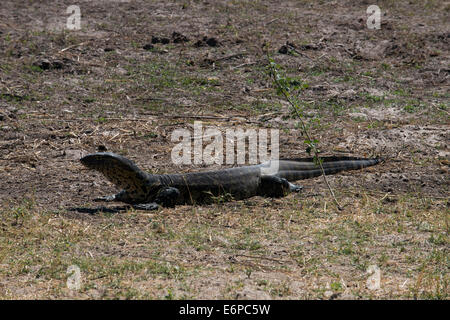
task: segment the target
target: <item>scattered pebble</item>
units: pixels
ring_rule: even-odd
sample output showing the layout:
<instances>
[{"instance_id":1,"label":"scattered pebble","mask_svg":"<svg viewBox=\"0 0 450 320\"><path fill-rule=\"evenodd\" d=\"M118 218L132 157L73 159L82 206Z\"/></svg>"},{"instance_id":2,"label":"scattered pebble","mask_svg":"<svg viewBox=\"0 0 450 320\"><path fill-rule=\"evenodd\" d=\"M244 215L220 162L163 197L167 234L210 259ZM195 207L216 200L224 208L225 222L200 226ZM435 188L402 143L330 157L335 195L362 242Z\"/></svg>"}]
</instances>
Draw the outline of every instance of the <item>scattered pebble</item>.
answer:
<instances>
[{"instance_id":1,"label":"scattered pebble","mask_svg":"<svg viewBox=\"0 0 450 320\"><path fill-rule=\"evenodd\" d=\"M206 41L206 43L208 46L215 47L219 44L218 40L215 38L208 38Z\"/></svg>"},{"instance_id":2,"label":"scattered pebble","mask_svg":"<svg viewBox=\"0 0 450 320\"><path fill-rule=\"evenodd\" d=\"M202 39L197 41L194 45L196 47L201 47L206 46L215 47L220 45L220 43L217 38L204 36Z\"/></svg>"},{"instance_id":3,"label":"scattered pebble","mask_svg":"<svg viewBox=\"0 0 450 320\"><path fill-rule=\"evenodd\" d=\"M154 47L152 44L145 44L143 47L143 49L147 50L151 50L155 48Z\"/></svg>"},{"instance_id":4,"label":"scattered pebble","mask_svg":"<svg viewBox=\"0 0 450 320\"><path fill-rule=\"evenodd\" d=\"M81 158L86 155L86 152L83 150L69 149L67 149L63 151L63 156L68 159L77 160Z\"/></svg>"},{"instance_id":5,"label":"scattered pebble","mask_svg":"<svg viewBox=\"0 0 450 320\"><path fill-rule=\"evenodd\" d=\"M280 54L288 54L289 51L287 46L285 45L283 45L283 47L282 45L278 51Z\"/></svg>"},{"instance_id":6,"label":"scattered pebble","mask_svg":"<svg viewBox=\"0 0 450 320\"><path fill-rule=\"evenodd\" d=\"M189 40L186 36L182 34L177 32L173 32L172 37L173 43L179 43L188 42Z\"/></svg>"},{"instance_id":7,"label":"scattered pebble","mask_svg":"<svg viewBox=\"0 0 450 320\"><path fill-rule=\"evenodd\" d=\"M33 65L39 67L44 70L46 70L50 69L51 65L50 61L46 59L43 59L39 61L34 63Z\"/></svg>"},{"instance_id":8,"label":"scattered pebble","mask_svg":"<svg viewBox=\"0 0 450 320\"><path fill-rule=\"evenodd\" d=\"M52 62L52 68L55 69L62 69L64 65L62 61L56 60Z\"/></svg>"},{"instance_id":9,"label":"scattered pebble","mask_svg":"<svg viewBox=\"0 0 450 320\"><path fill-rule=\"evenodd\" d=\"M42 69L42 70L61 69L65 66L64 65L63 62L59 60L55 60L51 61L47 59L43 58L45 59L42 59L33 63L33 66L36 66Z\"/></svg>"},{"instance_id":10,"label":"scattered pebble","mask_svg":"<svg viewBox=\"0 0 450 320\"><path fill-rule=\"evenodd\" d=\"M167 44L170 43L170 39L165 37L161 37L153 36L151 42L153 44L159 43L163 44Z\"/></svg>"},{"instance_id":11,"label":"scattered pebble","mask_svg":"<svg viewBox=\"0 0 450 320\"><path fill-rule=\"evenodd\" d=\"M381 271L379 267L375 265L370 265L365 273L370 274L370 275L367 280L366 285L369 290L376 290L380 289L381 285Z\"/></svg>"}]
</instances>

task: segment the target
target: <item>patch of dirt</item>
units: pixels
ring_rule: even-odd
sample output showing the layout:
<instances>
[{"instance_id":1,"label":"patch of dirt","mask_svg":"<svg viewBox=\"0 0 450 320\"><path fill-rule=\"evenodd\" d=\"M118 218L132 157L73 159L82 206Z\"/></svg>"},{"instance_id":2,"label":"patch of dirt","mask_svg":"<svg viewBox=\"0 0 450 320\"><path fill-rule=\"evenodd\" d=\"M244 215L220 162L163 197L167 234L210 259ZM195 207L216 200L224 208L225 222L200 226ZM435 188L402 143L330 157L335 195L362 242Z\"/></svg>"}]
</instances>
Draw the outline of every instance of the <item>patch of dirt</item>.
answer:
<instances>
[{"instance_id":1,"label":"patch of dirt","mask_svg":"<svg viewBox=\"0 0 450 320\"><path fill-rule=\"evenodd\" d=\"M186 172L222 168L227 166L177 166L171 162L172 132L180 128L191 129L195 119L224 132L228 128L280 128L280 156L285 158L306 156L304 140L288 103L277 94L267 72L266 44L275 60L301 87L301 108L325 155L382 156L386 162L364 170L347 172L328 178L340 197L352 204L347 212L356 222L374 218L371 205L387 194L395 201L412 196L432 205L398 210L392 214L415 211L419 218L436 225L433 231L422 231L408 215L403 225L394 226L388 213L384 217L391 228L376 230L388 236L402 229L419 230L414 240L423 253L446 246L445 222L439 214L448 212L449 180L449 35L448 3L437 1L378 1L382 12L381 30L368 30L366 24L368 1L190 1L178 2L131 0L127 1L77 1L81 11L81 30L66 29L68 0L28 2L4 0L0 8L0 199L5 234L17 240L17 253L0 255L2 269L8 270L14 260L37 261L49 270L50 285L32 284L40 270L0 272L0 297L29 298L123 298L159 298L170 297L256 299L421 297L420 292L438 292L436 285L411 292L401 282L418 280L420 255L409 269L406 251L395 251L398 239L370 237L374 244L393 244L382 252L375 245L357 249L352 246L361 239L339 240L340 247L315 228L303 246L293 240L310 227L360 228L357 223L337 219L322 178L304 181L305 193L281 199L257 198L220 205L166 209L155 213L131 212L119 204L100 204L111 210L99 213L91 199L118 191L98 173L85 169L78 160L88 153L106 150L124 155L152 173ZM89 290L78 295L64 288L64 268L75 256L69 244L77 235L62 239L74 229L90 234L93 243L77 242L86 257L97 264L89 271L108 279L108 272L131 272L131 280L115 283L94 279ZM376 293L367 292L353 276L364 274L369 250L391 270L385 254L403 265L385 277L384 289ZM167 264L129 267L128 256L147 264L156 253L139 245L151 241L161 243L157 253L171 261ZM32 216L39 220L54 214L40 230L15 229L25 215L27 203L33 203ZM345 256L341 265L325 258L337 253ZM184 230L180 225L209 231L209 235ZM41 248L42 233L56 241ZM106 268L98 257L119 259ZM174 266L189 269L181 281ZM18 249L31 245L38 258ZM65 252L62 262L47 252ZM29 232L31 241L26 245L18 241ZM439 216L429 222L428 210ZM389 213L391 203L380 202ZM254 258L254 251L268 259ZM256 237L246 239L239 238L242 234ZM12 243L5 235L3 245ZM339 272L341 280L329 275ZM74 208L88 208L83 214ZM324 262L323 271L316 261ZM318 213L302 221L311 212ZM278 261L286 262L288 271Z\"/></svg>"}]
</instances>

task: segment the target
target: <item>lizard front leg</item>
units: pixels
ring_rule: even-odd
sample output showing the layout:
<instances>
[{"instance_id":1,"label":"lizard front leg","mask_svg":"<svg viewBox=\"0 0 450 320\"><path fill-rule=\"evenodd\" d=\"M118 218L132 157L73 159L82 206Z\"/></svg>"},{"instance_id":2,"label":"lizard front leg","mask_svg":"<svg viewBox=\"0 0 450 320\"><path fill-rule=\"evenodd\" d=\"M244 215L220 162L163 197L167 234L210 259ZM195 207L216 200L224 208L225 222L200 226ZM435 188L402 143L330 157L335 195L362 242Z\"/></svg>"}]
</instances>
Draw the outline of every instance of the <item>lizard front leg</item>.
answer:
<instances>
[{"instance_id":1,"label":"lizard front leg","mask_svg":"<svg viewBox=\"0 0 450 320\"><path fill-rule=\"evenodd\" d=\"M137 204L131 206L135 209L149 211L153 210L157 210L160 207L158 203L152 202L153 203Z\"/></svg>"},{"instance_id":2,"label":"lizard front leg","mask_svg":"<svg viewBox=\"0 0 450 320\"><path fill-rule=\"evenodd\" d=\"M289 188L291 192L300 192L303 188L303 186L301 185L292 184L291 182L287 182L289 183Z\"/></svg>"},{"instance_id":3,"label":"lizard front leg","mask_svg":"<svg viewBox=\"0 0 450 320\"><path fill-rule=\"evenodd\" d=\"M155 199L154 202L133 205L133 208L141 210L157 210L160 206L167 207L174 207L177 202L179 195L180 197L180 192L177 188L171 187L166 187L159 190Z\"/></svg>"},{"instance_id":4,"label":"lizard front leg","mask_svg":"<svg viewBox=\"0 0 450 320\"><path fill-rule=\"evenodd\" d=\"M128 203L132 203L134 201L133 200L125 190L122 190L122 191L116 194L96 198L93 200L98 202L101 201L111 202L116 201ZM159 204L155 202L150 203L138 204L133 204L132 207L139 210L155 210L159 208Z\"/></svg>"},{"instance_id":5,"label":"lizard front leg","mask_svg":"<svg viewBox=\"0 0 450 320\"><path fill-rule=\"evenodd\" d=\"M177 202L179 195L180 197L180 192L177 188L171 187L166 187L159 190L155 199L155 202L165 207L174 207Z\"/></svg>"},{"instance_id":6,"label":"lizard front leg","mask_svg":"<svg viewBox=\"0 0 450 320\"><path fill-rule=\"evenodd\" d=\"M263 196L270 197L282 197L292 192L298 192L303 188L300 186L294 185L284 178L276 177L278 176L262 176L261 179L258 193Z\"/></svg>"}]
</instances>

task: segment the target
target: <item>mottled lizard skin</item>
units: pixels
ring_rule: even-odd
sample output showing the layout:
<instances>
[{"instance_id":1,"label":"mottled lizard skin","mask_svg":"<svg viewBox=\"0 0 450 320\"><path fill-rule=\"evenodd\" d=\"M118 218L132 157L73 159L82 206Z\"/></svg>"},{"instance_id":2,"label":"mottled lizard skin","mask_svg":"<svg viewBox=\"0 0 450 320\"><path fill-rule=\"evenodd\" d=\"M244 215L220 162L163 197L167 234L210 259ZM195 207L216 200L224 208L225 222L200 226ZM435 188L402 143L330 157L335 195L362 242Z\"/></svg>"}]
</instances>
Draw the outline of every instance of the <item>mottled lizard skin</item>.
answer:
<instances>
[{"instance_id":1,"label":"mottled lizard skin","mask_svg":"<svg viewBox=\"0 0 450 320\"><path fill-rule=\"evenodd\" d=\"M118 201L141 206L145 208L147 204L152 204L148 208L155 209L157 205L172 206L179 204L193 204L210 203L220 196L227 195L236 200L257 196L281 197L293 191L298 191L302 188L289 182L320 176L322 172L319 166L315 164L313 158L286 159L250 166L244 166L220 170L178 174L149 174L141 170L130 160L122 156L107 152L88 154L80 160L86 167L99 171L110 181L123 190L116 195L102 198L101 200ZM322 165L327 175L346 170L354 170L376 165L382 161L378 158L366 159L351 157L322 157ZM271 164L276 170L269 170Z\"/></svg>"}]
</instances>

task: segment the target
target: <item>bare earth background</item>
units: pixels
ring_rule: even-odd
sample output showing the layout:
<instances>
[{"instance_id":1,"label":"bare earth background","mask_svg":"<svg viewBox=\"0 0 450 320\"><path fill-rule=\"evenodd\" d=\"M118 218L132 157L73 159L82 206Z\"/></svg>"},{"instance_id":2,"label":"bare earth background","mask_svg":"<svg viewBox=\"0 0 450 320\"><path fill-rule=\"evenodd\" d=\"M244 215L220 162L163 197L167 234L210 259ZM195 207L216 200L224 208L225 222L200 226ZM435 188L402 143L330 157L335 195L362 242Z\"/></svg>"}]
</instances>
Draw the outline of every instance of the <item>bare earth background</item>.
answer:
<instances>
[{"instance_id":1,"label":"bare earth background","mask_svg":"<svg viewBox=\"0 0 450 320\"><path fill-rule=\"evenodd\" d=\"M75 1L1 1L0 12L0 298L153 299L213 298L252 299L383 299L390 298L449 299L449 77L450 3L446 1L188 1L76 1L81 10L81 31L65 30L66 8ZM329 178L339 200L347 206L338 212L321 178L304 181L305 192L280 199L255 198L203 206L183 206L151 212L136 211L84 213L76 208L96 208L93 198L118 191L99 174L84 169L77 159L100 148L127 156L147 171L157 173L184 172L209 169L202 167L173 165L170 158L172 130L179 128L192 129L194 119L216 128L280 128L280 153L283 158L305 156L305 147L296 120L285 101L278 97L266 72L267 62L262 44L268 44L276 62L304 87L302 99L312 135L319 140L324 154L366 156L381 155L389 159L385 163L363 170L343 173ZM382 9L381 30L368 30L366 8L375 3ZM67 269L72 264L81 268L82 285L79 292L66 288ZM368 266L377 265L381 271L380 289L367 289ZM102 204L112 209L120 204Z\"/></svg>"}]
</instances>

